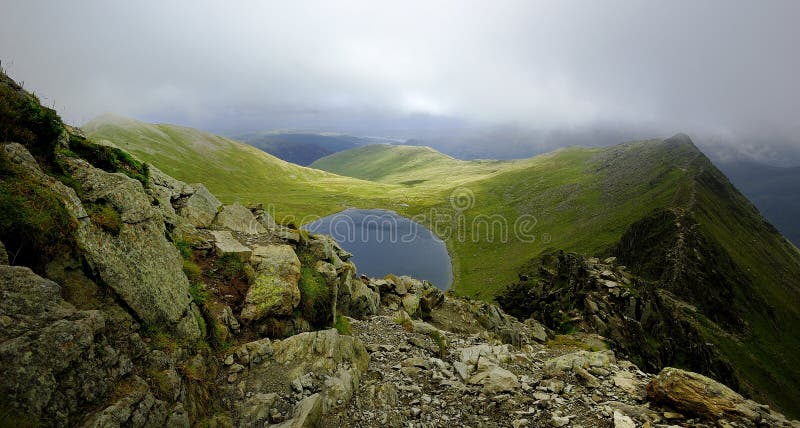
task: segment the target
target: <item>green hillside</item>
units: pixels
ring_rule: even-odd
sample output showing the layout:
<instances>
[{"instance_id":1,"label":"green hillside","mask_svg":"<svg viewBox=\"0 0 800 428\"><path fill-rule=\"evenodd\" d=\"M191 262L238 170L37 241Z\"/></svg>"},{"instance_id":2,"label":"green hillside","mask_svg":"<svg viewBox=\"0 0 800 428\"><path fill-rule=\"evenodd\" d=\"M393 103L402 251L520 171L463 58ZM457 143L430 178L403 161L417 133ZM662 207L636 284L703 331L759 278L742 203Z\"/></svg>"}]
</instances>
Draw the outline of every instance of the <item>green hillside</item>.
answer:
<instances>
[{"instance_id":1,"label":"green hillside","mask_svg":"<svg viewBox=\"0 0 800 428\"><path fill-rule=\"evenodd\" d=\"M279 159L252 146L191 128L162 124L149 124L114 115L104 115L84 125L83 129L93 140L111 142L183 181L204 183L222 202L258 203L273 204L278 218L296 217L298 221L307 216L322 216L337 212L352 204L388 205L392 190L403 186L379 185L300 166Z\"/></svg>"}]
</instances>

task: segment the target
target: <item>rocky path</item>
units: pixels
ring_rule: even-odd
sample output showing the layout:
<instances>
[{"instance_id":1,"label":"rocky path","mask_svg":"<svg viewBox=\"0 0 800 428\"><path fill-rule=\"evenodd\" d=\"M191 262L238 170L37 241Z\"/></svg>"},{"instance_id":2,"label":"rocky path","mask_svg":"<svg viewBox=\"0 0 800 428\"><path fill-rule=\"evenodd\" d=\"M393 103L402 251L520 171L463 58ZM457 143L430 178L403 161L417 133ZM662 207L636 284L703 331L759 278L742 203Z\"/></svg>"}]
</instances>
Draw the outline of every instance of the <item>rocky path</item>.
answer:
<instances>
[{"instance_id":1,"label":"rocky path","mask_svg":"<svg viewBox=\"0 0 800 428\"><path fill-rule=\"evenodd\" d=\"M637 370L632 364L616 361L610 351L592 353L569 347L550 348L530 343L519 348L493 343L478 335L457 334L443 331L421 321L403 321L403 316L385 311L381 315L362 321L353 321L353 336L364 343L371 357L369 368L351 402L338 412L325 417L323 426L334 427L441 427L462 426L511 427L614 426L615 411L619 426L635 426L631 418L617 410L622 409L639 416L646 415L653 420L664 420L659 412L642 406L645 385L649 376ZM572 366L582 365L588 361L588 370L573 371ZM442 353L439 345L446 342Z\"/></svg>"}]
</instances>

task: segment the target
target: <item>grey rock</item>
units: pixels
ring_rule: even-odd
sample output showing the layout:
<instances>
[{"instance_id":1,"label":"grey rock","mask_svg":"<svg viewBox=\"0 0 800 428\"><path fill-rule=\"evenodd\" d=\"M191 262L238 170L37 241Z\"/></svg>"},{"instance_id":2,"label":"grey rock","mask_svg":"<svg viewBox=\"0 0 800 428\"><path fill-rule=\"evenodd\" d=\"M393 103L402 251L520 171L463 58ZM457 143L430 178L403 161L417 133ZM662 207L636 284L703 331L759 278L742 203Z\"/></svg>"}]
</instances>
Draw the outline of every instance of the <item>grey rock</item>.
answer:
<instances>
[{"instance_id":1,"label":"grey rock","mask_svg":"<svg viewBox=\"0 0 800 428\"><path fill-rule=\"evenodd\" d=\"M267 229L259 223L248 208L238 204L224 206L218 213L211 226L213 228L249 234L255 234L266 233Z\"/></svg>"},{"instance_id":2,"label":"grey rock","mask_svg":"<svg viewBox=\"0 0 800 428\"><path fill-rule=\"evenodd\" d=\"M210 231L210 232L214 238L214 246L217 256L221 257L227 255L234 255L238 257L243 261L247 261L251 258L253 251L251 248L245 246L234 237L230 231Z\"/></svg>"},{"instance_id":3,"label":"grey rock","mask_svg":"<svg viewBox=\"0 0 800 428\"><path fill-rule=\"evenodd\" d=\"M528 318L524 323L529 329L529 333L532 338L541 343L548 341L548 336L546 330L543 325L533 318Z\"/></svg>"},{"instance_id":4,"label":"grey rock","mask_svg":"<svg viewBox=\"0 0 800 428\"><path fill-rule=\"evenodd\" d=\"M84 161L66 158L65 162L75 180L80 183L83 190L82 196L85 202L105 201L111 204L121 217L122 225L117 235L111 235L89 221L82 221L76 235L79 247L91 269L128 304L142 320L151 325L161 325L187 339L197 339L201 333L190 307L189 283L182 269L182 259L178 251L165 237L164 220L160 213L152 207L141 183L122 174L111 174L93 167Z\"/></svg>"},{"instance_id":5,"label":"grey rock","mask_svg":"<svg viewBox=\"0 0 800 428\"><path fill-rule=\"evenodd\" d=\"M256 246L253 251L253 263L255 264L256 276L255 282L250 287L245 298L245 303L240 317L245 321L253 321L268 316L290 315L300 302L300 291L298 285L300 274L300 261L291 246L282 244L280 245Z\"/></svg>"},{"instance_id":6,"label":"grey rock","mask_svg":"<svg viewBox=\"0 0 800 428\"><path fill-rule=\"evenodd\" d=\"M223 204L201 184L191 184L194 193L185 200L178 210L178 214L185 218L189 223L198 228L207 228L211 225L217 214L218 210Z\"/></svg>"},{"instance_id":7,"label":"grey rock","mask_svg":"<svg viewBox=\"0 0 800 428\"><path fill-rule=\"evenodd\" d=\"M371 289L359 279L352 282L353 286L349 308L350 315L354 317L361 318L377 313L380 302L380 295Z\"/></svg>"},{"instance_id":8,"label":"grey rock","mask_svg":"<svg viewBox=\"0 0 800 428\"><path fill-rule=\"evenodd\" d=\"M56 425L64 425L66 416L76 413L83 406L97 404L112 390L121 372L112 368L125 366L130 359L104 343L103 334L106 328L107 318L103 312L95 310L79 311L60 297L60 288L56 283L40 277L27 268L19 266L0 266L0 313L10 321L0 332L0 395L24 414L31 415ZM94 353L95 348L106 349L105 356Z\"/></svg>"},{"instance_id":9,"label":"grey rock","mask_svg":"<svg viewBox=\"0 0 800 428\"><path fill-rule=\"evenodd\" d=\"M470 384L481 385L484 392L488 394L495 394L503 392L512 392L520 388L520 385L517 376L511 372L495 364L491 363L479 367L478 371L466 381Z\"/></svg>"},{"instance_id":10,"label":"grey rock","mask_svg":"<svg viewBox=\"0 0 800 428\"><path fill-rule=\"evenodd\" d=\"M157 426L164 425L169 415L165 402L156 399L149 390L146 383L138 377L133 378L133 391L122 397L109 406L89 416L83 426L92 428L130 426L134 427Z\"/></svg>"},{"instance_id":11,"label":"grey rock","mask_svg":"<svg viewBox=\"0 0 800 428\"><path fill-rule=\"evenodd\" d=\"M584 368L593 367L607 368L616 362L613 351L608 350L596 352L579 351L548 360L545 363L544 371L547 376L555 376L567 370L571 370L575 367L580 367Z\"/></svg>"},{"instance_id":12,"label":"grey rock","mask_svg":"<svg viewBox=\"0 0 800 428\"><path fill-rule=\"evenodd\" d=\"M613 411L613 418L614 428L636 428L636 424L634 422L630 417L623 414L617 411Z\"/></svg>"},{"instance_id":13,"label":"grey rock","mask_svg":"<svg viewBox=\"0 0 800 428\"><path fill-rule=\"evenodd\" d=\"M323 414L323 400L320 394L316 393L300 401L294 410L292 419L276 426L280 428L309 428L316 427L319 423Z\"/></svg>"},{"instance_id":14,"label":"grey rock","mask_svg":"<svg viewBox=\"0 0 800 428\"><path fill-rule=\"evenodd\" d=\"M420 301L418 296L414 294L405 294L401 299L404 310L412 317L414 317L418 315Z\"/></svg>"},{"instance_id":15,"label":"grey rock","mask_svg":"<svg viewBox=\"0 0 800 428\"><path fill-rule=\"evenodd\" d=\"M277 393L257 393L246 399L241 405L241 418L238 425L244 427L255 426L262 426L266 424L270 421L271 411L278 398Z\"/></svg>"}]
</instances>

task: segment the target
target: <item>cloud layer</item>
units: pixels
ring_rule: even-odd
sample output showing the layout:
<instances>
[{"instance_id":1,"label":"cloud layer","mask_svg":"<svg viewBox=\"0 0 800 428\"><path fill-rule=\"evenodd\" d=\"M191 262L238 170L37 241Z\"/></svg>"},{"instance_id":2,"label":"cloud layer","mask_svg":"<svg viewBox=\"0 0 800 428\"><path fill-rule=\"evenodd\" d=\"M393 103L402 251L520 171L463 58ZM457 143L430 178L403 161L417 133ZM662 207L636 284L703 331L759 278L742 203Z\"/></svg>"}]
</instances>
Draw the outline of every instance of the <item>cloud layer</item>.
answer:
<instances>
[{"instance_id":1,"label":"cloud layer","mask_svg":"<svg viewBox=\"0 0 800 428\"><path fill-rule=\"evenodd\" d=\"M709 146L734 144L741 153L788 153L800 146L800 57L796 48L800 35L800 1L743 2L717 1L640 2L636 1L437 1L375 2L153 1L31 1L6 3L0 16L0 59L6 69L60 111L67 120L79 124L107 111L153 121L178 122L207 129L237 131L284 127L356 129L385 128L394 122L413 127L425 122L413 118L447 118L446 123L511 123L536 129L564 129L595 126L646 129L665 134L683 131L703 136Z\"/></svg>"}]
</instances>

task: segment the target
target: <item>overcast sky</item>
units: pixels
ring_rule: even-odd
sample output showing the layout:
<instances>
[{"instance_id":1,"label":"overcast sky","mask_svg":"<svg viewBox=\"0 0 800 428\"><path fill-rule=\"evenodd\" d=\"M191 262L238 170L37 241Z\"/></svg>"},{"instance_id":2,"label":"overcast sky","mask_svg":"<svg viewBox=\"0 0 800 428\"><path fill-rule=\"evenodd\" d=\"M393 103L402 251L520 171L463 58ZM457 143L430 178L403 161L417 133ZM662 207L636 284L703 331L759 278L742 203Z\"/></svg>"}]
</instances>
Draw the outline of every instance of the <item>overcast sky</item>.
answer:
<instances>
[{"instance_id":1,"label":"overcast sky","mask_svg":"<svg viewBox=\"0 0 800 428\"><path fill-rule=\"evenodd\" d=\"M652 130L654 138L685 131L708 147L725 147L779 161L800 152L800 7L799 1L496 1L295 2L239 1L0 1L0 60L9 73L58 109L65 119L78 125L106 111L150 121L174 122L211 130L231 132L273 128L348 129L379 129L393 124L510 124L538 129L567 129L597 126Z\"/></svg>"}]
</instances>

